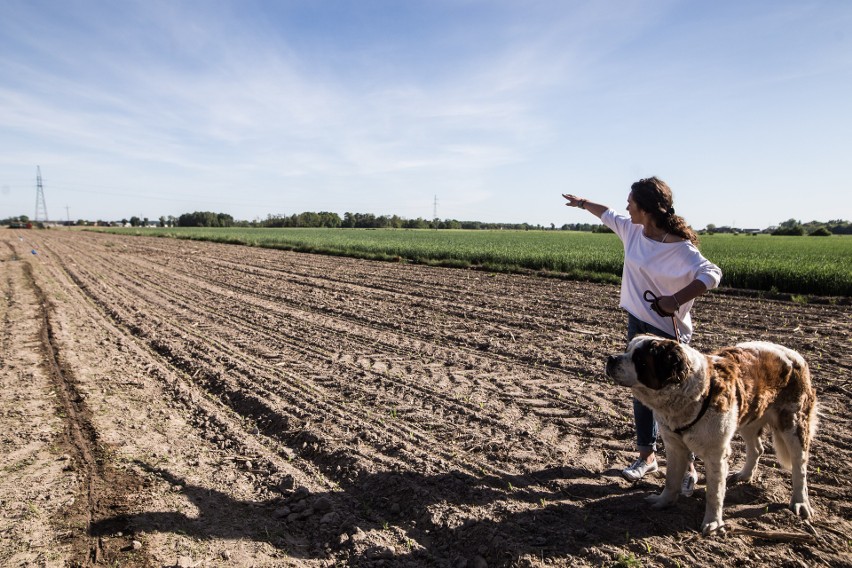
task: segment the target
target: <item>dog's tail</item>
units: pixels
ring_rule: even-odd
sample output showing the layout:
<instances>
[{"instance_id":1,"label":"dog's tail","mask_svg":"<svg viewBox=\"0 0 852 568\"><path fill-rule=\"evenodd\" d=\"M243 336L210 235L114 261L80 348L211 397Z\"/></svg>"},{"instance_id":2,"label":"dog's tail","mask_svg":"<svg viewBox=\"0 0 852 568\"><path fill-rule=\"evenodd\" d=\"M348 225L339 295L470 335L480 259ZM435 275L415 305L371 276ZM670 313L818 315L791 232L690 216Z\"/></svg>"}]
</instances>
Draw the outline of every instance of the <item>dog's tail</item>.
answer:
<instances>
[{"instance_id":1,"label":"dog's tail","mask_svg":"<svg viewBox=\"0 0 852 568\"><path fill-rule=\"evenodd\" d=\"M772 439L777 461L785 470L791 470L792 466L791 449L788 445L789 440L783 432L776 428L772 428Z\"/></svg>"},{"instance_id":2,"label":"dog's tail","mask_svg":"<svg viewBox=\"0 0 852 568\"><path fill-rule=\"evenodd\" d=\"M818 421L818 405L812 395L800 413L792 431L785 431L773 425L771 428L773 443L777 460L782 467L788 470L792 469L794 452L801 452L806 462L810 449L810 444L816 432Z\"/></svg>"},{"instance_id":3,"label":"dog's tail","mask_svg":"<svg viewBox=\"0 0 852 568\"><path fill-rule=\"evenodd\" d=\"M786 469L792 469L793 459L801 452L803 459L807 463L811 443L816 433L818 422L819 411L815 393L812 387L811 375L808 364L800 354L794 351L787 350L791 387L799 392L795 402L796 412L791 412L793 408L787 408L787 420L792 416L792 428L779 429L780 424L776 422L772 427L773 442L778 462Z\"/></svg>"}]
</instances>

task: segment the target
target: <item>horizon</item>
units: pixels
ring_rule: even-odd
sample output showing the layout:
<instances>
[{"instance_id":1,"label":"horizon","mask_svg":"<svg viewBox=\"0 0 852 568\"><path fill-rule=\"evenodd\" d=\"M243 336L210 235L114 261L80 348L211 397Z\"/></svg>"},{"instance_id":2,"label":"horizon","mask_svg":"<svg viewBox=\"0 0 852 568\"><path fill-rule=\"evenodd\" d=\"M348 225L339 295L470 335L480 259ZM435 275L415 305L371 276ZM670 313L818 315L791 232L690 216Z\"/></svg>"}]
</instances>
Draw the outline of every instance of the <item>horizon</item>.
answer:
<instances>
[{"instance_id":1,"label":"horizon","mask_svg":"<svg viewBox=\"0 0 852 568\"><path fill-rule=\"evenodd\" d=\"M676 210L694 227L770 227L793 217L803 222L852 218L852 174L846 164L851 153L852 3L783 1L755 5L727 0L709 5L673 1L532 3L437 0L431 2L372 0L356 3L318 1L128 2L7 0L0 29L0 217L35 216L36 167L41 168L48 217L71 219L155 218L195 211L223 211L243 221L310 211L357 212L427 219L448 219L543 226L598 222L586 212L564 207L563 193L575 193L623 212L631 183L657 174L673 188Z\"/></svg>"},{"instance_id":2,"label":"horizon","mask_svg":"<svg viewBox=\"0 0 852 568\"><path fill-rule=\"evenodd\" d=\"M336 212L316 211L306 211L279 216L269 215L262 218L250 219L239 219L224 211L188 211L175 215L161 215L153 217L140 217L135 215L112 219L87 219L81 218L60 220L56 219L42 220L37 221L49 225L65 225L69 223L76 226L82 221L88 224L102 223L129 223L135 216L139 221L158 222L164 218L168 220L172 216L176 221L181 215L197 213L213 213L217 215L230 215L235 223L243 223L258 224L276 217L288 218L306 214L334 213L342 220L345 214L362 215L373 215L377 218L384 218L391 219L396 217L404 221L411 221L422 220L430 223L436 219L421 217L415 217L411 218L395 214L377 214L351 211L340 214ZM793 220L804 226L813 225L826 225L834 221L847 224L852 223L852 221L842 218L823 220L813 219L806 221L789 217L776 223L761 227L751 227L710 224L700 227L690 226L697 231L736 231L741 232L756 231L765 231L773 229L788 221ZM566 226L604 226L600 219L593 221L556 224L557 223L541 223L494 221L484 221L473 219L436 218L439 222L478 223L488 225L518 226L526 225L532 228L542 228L548 230L548 226L553 225L555 230L561 230ZM31 222L35 222L27 214L5 217L4 221L25 217Z\"/></svg>"}]
</instances>

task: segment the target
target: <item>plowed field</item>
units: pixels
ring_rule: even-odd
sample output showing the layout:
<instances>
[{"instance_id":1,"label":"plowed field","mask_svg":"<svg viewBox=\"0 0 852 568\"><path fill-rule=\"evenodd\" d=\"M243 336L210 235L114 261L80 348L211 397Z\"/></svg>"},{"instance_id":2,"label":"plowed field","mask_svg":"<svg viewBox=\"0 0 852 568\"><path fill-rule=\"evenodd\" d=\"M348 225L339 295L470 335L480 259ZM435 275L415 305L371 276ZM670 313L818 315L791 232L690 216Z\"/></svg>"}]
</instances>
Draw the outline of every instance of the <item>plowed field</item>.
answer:
<instances>
[{"instance_id":1,"label":"plowed field","mask_svg":"<svg viewBox=\"0 0 852 568\"><path fill-rule=\"evenodd\" d=\"M852 309L848 305L798 304L712 293L697 301L695 347L705 351L744 340L774 340L799 350L811 364L822 415L809 469L814 522L805 524L788 510L790 475L778 467L770 444L756 484L729 486L724 510L729 532L704 538L698 533L704 507L703 466L697 492L664 512L650 511L643 497L662 488L662 473L631 485L618 474L634 457L630 394L607 381L603 372L606 355L623 350L626 318L617 305L617 287L542 278L373 262L206 243L55 230L15 231L0 229L0 318L4 323L0 337L0 561L1 565L280 566L834 566L852 563L852 429L849 406L852 389ZM743 459L740 443L735 441L732 467Z\"/></svg>"}]
</instances>

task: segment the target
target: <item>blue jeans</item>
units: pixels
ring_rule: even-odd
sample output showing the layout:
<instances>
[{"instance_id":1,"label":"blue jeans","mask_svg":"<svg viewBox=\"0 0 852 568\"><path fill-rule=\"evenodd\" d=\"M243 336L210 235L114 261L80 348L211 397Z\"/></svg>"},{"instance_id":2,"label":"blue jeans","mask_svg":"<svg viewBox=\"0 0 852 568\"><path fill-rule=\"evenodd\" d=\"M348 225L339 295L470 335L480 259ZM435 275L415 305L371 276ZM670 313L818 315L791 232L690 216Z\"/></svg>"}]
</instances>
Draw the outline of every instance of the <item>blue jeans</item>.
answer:
<instances>
[{"instance_id":1,"label":"blue jeans","mask_svg":"<svg viewBox=\"0 0 852 568\"><path fill-rule=\"evenodd\" d=\"M635 426L637 437L637 447L640 452L649 450L655 453L657 449L657 443L658 432L657 425L651 410L634 398L633 405ZM640 334L650 334L669 339L675 339L673 335L665 332L643 321L628 313L628 321L627 338L628 342Z\"/></svg>"}]
</instances>

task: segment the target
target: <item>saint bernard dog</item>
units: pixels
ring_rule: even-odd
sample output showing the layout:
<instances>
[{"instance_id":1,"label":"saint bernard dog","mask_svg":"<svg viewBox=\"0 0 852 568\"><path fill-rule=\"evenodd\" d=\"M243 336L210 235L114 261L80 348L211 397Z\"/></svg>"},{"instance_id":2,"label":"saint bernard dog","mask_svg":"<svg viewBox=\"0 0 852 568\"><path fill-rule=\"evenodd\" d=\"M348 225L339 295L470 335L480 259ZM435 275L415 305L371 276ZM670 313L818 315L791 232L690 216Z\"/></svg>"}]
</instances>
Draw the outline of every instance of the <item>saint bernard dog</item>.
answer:
<instances>
[{"instance_id":1,"label":"saint bernard dog","mask_svg":"<svg viewBox=\"0 0 852 568\"><path fill-rule=\"evenodd\" d=\"M784 467L792 470L792 494L789 507L799 516L807 520L813 515L807 492L806 470L810 445L816 430L817 417L815 392L812 387L808 365L800 354L788 348L768 342L743 343L705 355L684 344L650 335L639 335L631 341L626 352L607 358L606 373L616 384L631 388L635 398L653 410L667 452L667 472L664 491L646 498L658 509L671 505L677 500L691 450L702 458L706 469L706 507L701 530L705 535L723 527L722 511L727 479L731 439L738 432L745 442L746 454L744 467L732 476L732 480L750 482L754 479L757 463L763 452L761 437L764 427L771 429L777 461Z\"/></svg>"}]
</instances>

